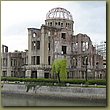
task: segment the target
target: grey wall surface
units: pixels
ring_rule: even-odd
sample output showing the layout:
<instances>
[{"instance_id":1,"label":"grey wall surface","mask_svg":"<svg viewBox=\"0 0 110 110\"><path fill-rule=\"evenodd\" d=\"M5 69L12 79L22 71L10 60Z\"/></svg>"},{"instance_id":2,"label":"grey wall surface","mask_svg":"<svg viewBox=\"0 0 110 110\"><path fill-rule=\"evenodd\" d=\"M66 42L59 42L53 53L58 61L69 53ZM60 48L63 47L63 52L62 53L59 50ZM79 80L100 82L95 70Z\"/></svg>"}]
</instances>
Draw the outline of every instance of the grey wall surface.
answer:
<instances>
[{"instance_id":1,"label":"grey wall surface","mask_svg":"<svg viewBox=\"0 0 110 110\"><path fill-rule=\"evenodd\" d=\"M26 94L35 94L33 95L37 94L50 95L64 97L62 96L67 97L72 97L87 98L91 98L102 99L106 99L106 88L90 88L74 87L66 87L50 86L40 86L42 87L36 86L35 90L33 87L30 89L29 89L28 93L26 92L27 88L25 85L13 84L4 84L2 90L3 91L11 92L15 93Z\"/></svg>"}]
</instances>

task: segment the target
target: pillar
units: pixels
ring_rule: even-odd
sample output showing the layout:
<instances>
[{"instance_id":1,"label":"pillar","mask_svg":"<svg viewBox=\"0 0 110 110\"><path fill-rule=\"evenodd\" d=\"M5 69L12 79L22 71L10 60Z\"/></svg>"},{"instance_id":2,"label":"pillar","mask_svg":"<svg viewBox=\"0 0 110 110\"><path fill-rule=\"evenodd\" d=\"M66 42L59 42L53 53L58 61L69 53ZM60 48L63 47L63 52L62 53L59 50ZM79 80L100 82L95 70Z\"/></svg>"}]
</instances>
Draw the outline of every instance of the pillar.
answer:
<instances>
[{"instance_id":1,"label":"pillar","mask_svg":"<svg viewBox=\"0 0 110 110\"><path fill-rule=\"evenodd\" d=\"M7 54L7 76L11 76L11 63L10 54L11 53Z\"/></svg>"}]
</instances>

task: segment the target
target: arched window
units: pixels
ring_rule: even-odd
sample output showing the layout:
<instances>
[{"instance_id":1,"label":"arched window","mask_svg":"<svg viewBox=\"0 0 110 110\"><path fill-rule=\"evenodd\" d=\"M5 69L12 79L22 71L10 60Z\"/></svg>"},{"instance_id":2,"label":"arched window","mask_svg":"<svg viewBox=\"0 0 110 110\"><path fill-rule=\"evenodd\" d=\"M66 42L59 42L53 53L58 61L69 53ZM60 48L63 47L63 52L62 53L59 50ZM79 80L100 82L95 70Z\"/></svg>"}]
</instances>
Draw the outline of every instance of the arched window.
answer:
<instances>
[{"instance_id":1,"label":"arched window","mask_svg":"<svg viewBox=\"0 0 110 110\"><path fill-rule=\"evenodd\" d=\"M36 37L36 33L33 33L33 37Z\"/></svg>"},{"instance_id":2,"label":"arched window","mask_svg":"<svg viewBox=\"0 0 110 110\"><path fill-rule=\"evenodd\" d=\"M58 25L60 25L60 22L58 22Z\"/></svg>"},{"instance_id":3,"label":"arched window","mask_svg":"<svg viewBox=\"0 0 110 110\"><path fill-rule=\"evenodd\" d=\"M52 26L52 22L50 22L50 26Z\"/></svg>"},{"instance_id":4,"label":"arched window","mask_svg":"<svg viewBox=\"0 0 110 110\"><path fill-rule=\"evenodd\" d=\"M61 23L61 27L63 27L63 23Z\"/></svg>"},{"instance_id":5,"label":"arched window","mask_svg":"<svg viewBox=\"0 0 110 110\"><path fill-rule=\"evenodd\" d=\"M57 24L57 22L55 22L55 27Z\"/></svg>"}]
</instances>

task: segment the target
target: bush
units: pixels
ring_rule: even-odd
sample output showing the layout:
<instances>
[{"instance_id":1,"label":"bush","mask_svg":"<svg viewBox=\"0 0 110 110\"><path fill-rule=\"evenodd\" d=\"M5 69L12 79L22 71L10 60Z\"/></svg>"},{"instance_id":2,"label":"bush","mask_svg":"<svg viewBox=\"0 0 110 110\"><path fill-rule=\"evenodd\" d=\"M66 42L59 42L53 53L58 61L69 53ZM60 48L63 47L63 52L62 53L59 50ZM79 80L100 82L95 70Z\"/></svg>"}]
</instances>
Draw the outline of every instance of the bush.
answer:
<instances>
[{"instance_id":1,"label":"bush","mask_svg":"<svg viewBox=\"0 0 110 110\"><path fill-rule=\"evenodd\" d=\"M89 84L92 85L96 84L99 85L106 85L106 80L88 80Z\"/></svg>"},{"instance_id":2,"label":"bush","mask_svg":"<svg viewBox=\"0 0 110 110\"><path fill-rule=\"evenodd\" d=\"M65 80L61 81L61 82L73 84L82 84L80 83L84 84L85 82L85 80L75 79L69 79Z\"/></svg>"},{"instance_id":3,"label":"bush","mask_svg":"<svg viewBox=\"0 0 110 110\"><path fill-rule=\"evenodd\" d=\"M23 78L9 77L1 77L1 81L11 81L26 82L33 82L38 83L44 85L42 84L47 85L54 85L52 84L57 83L59 82L55 79L51 79L39 78ZM75 84L84 84L87 82L85 80L75 79L68 79L64 80L61 80L61 85L65 85L66 83ZM97 84L98 85L106 85L106 80L88 80L88 84L91 85Z\"/></svg>"},{"instance_id":4,"label":"bush","mask_svg":"<svg viewBox=\"0 0 110 110\"><path fill-rule=\"evenodd\" d=\"M89 83L89 81L86 81L85 83L85 87L88 87Z\"/></svg>"}]
</instances>

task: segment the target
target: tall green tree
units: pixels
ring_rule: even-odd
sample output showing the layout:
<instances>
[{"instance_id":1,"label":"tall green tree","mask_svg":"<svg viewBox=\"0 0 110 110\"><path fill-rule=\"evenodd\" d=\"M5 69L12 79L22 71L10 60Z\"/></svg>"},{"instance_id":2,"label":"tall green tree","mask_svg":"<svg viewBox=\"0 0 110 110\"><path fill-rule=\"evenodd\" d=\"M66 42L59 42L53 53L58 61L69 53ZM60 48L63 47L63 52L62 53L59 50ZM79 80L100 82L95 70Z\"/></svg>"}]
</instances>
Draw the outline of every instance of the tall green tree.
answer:
<instances>
[{"instance_id":1,"label":"tall green tree","mask_svg":"<svg viewBox=\"0 0 110 110\"><path fill-rule=\"evenodd\" d=\"M59 84L61 81L59 80L66 79L67 79L67 67L66 69L67 65L67 61L65 57L64 59L58 59L54 60L53 64L52 65L52 71L53 75L56 74L58 79Z\"/></svg>"}]
</instances>

